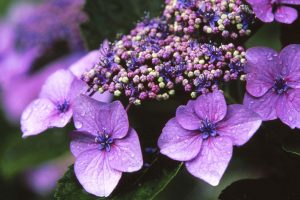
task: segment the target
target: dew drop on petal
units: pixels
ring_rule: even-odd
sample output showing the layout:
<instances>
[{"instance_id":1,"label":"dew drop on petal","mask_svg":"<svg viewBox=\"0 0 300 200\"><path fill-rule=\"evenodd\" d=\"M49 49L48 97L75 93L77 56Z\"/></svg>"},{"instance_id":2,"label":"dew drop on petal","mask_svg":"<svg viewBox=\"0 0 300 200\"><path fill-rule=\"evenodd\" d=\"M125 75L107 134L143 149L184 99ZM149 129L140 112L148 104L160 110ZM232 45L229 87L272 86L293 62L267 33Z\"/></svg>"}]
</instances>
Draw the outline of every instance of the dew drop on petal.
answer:
<instances>
[{"instance_id":1,"label":"dew drop on petal","mask_svg":"<svg viewBox=\"0 0 300 200\"><path fill-rule=\"evenodd\" d=\"M83 124L80 122L76 121L74 124L77 129L78 129L82 128Z\"/></svg>"}]
</instances>

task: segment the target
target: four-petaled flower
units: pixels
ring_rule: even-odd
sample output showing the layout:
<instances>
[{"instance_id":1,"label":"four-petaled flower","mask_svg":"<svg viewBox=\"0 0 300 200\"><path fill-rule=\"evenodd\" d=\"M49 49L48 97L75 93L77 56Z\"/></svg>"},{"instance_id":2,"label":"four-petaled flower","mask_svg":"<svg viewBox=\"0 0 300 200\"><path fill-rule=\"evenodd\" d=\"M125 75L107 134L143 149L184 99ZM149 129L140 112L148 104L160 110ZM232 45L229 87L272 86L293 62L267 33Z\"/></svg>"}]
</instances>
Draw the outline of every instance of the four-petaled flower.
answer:
<instances>
[{"instance_id":1,"label":"four-petaled flower","mask_svg":"<svg viewBox=\"0 0 300 200\"><path fill-rule=\"evenodd\" d=\"M82 81L77 79L69 70L62 70L57 71L48 78L43 86L38 99L34 100L31 104L29 104L22 114L21 121L21 128L23 133L23 137L26 137L39 134L49 128L54 127L63 127L69 122L71 118L73 113L72 109L72 105L75 98L86 88L86 84Z\"/></svg>"},{"instance_id":2,"label":"four-petaled flower","mask_svg":"<svg viewBox=\"0 0 300 200\"><path fill-rule=\"evenodd\" d=\"M102 103L81 94L76 100L74 106L74 122L75 126L78 130L72 133L71 152L76 158L74 169L76 175L79 181L86 191L98 196L109 196L116 186L121 178L122 172L133 172L141 169L143 162L141 150L138 136L135 130L129 126L127 114L121 103L118 100L110 104Z\"/></svg>"},{"instance_id":3,"label":"four-petaled flower","mask_svg":"<svg viewBox=\"0 0 300 200\"><path fill-rule=\"evenodd\" d=\"M282 50L279 54L275 51L273 49L260 47L255 47L250 49L246 52L247 62L245 69L247 76L247 83L246 88L248 93L245 95L244 104L261 116L263 120L273 120L277 118L292 128L300 128L300 45L289 45Z\"/></svg>"},{"instance_id":4,"label":"four-petaled flower","mask_svg":"<svg viewBox=\"0 0 300 200\"><path fill-rule=\"evenodd\" d=\"M166 125L159 138L158 143L161 153L175 160L184 161L188 171L193 175L205 181L214 186L218 184L231 158L232 154L233 145L240 146L247 142L261 125L261 120L259 116L242 105L231 105L227 107L223 94L219 90L215 92L200 96L197 100L188 102L187 106L180 106L177 110L176 117L171 119Z\"/></svg>"},{"instance_id":5,"label":"four-petaled flower","mask_svg":"<svg viewBox=\"0 0 300 200\"><path fill-rule=\"evenodd\" d=\"M300 0L247 0L250 5L252 6L256 16L262 21L267 23L270 22L274 21L274 19L279 22L289 24L293 23L297 18L298 14L297 10L291 7L285 6L288 5L300 5Z\"/></svg>"}]
</instances>

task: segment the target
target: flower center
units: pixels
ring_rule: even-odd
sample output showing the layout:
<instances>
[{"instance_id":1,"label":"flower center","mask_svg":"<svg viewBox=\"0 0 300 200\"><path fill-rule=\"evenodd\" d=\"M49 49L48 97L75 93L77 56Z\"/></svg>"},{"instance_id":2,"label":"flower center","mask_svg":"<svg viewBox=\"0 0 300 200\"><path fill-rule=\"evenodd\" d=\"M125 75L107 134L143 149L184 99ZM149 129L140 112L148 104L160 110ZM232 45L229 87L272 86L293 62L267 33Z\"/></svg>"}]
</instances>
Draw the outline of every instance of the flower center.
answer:
<instances>
[{"instance_id":1,"label":"flower center","mask_svg":"<svg viewBox=\"0 0 300 200\"><path fill-rule=\"evenodd\" d=\"M207 120L202 121L199 129L201 133L202 139L204 139L204 140L209 138L210 137L216 137L218 135L217 132L215 124L206 119Z\"/></svg>"},{"instance_id":2,"label":"flower center","mask_svg":"<svg viewBox=\"0 0 300 200\"><path fill-rule=\"evenodd\" d=\"M113 138L111 138L111 136L107 133L106 132L104 129L101 134L98 133L98 135L95 139L95 143L99 144L99 149L102 150L106 150L104 151L109 152L111 148L111 146L113 143Z\"/></svg>"},{"instance_id":3,"label":"flower center","mask_svg":"<svg viewBox=\"0 0 300 200\"><path fill-rule=\"evenodd\" d=\"M57 109L60 113L64 113L68 111L70 106L69 102L66 100L65 99L63 103L58 103L57 105Z\"/></svg>"},{"instance_id":4,"label":"flower center","mask_svg":"<svg viewBox=\"0 0 300 200\"><path fill-rule=\"evenodd\" d=\"M289 86L288 86L286 81L283 79L285 78L279 77L277 79L276 77L275 83L273 85L273 91L277 92L276 93L280 95L285 93L289 88Z\"/></svg>"}]
</instances>

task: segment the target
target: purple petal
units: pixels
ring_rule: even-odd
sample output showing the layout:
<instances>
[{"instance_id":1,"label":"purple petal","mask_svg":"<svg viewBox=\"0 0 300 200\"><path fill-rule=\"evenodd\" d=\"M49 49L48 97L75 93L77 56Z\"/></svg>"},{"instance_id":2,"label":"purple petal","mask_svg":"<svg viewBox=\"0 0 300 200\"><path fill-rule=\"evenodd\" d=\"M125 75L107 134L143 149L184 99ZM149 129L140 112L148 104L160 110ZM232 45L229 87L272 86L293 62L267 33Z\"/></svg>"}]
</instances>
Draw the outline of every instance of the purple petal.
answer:
<instances>
[{"instance_id":1,"label":"purple petal","mask_svg":"<svg viewBox=\"0 0 300 200\"><path fill-rule=\"evenodd\" d=\"M199 129L200 125L200 120L198 116L196 114L193 108L193 105L189 104L186 106L181 106L177 108L176 113L176 119L179 124L185 129L190 130L195 130Z\"/></svg>"},{"instance_id":2,"label":"purple petal","mask_svg":"<svg viewBox=\"0 0 300 200\"><path fill-rule=\"evenodd\" d=\"M106 108L106 111L108 106L108 105L97 101L89 97L84 95L80 95L79 97L75 99L73 107L73 118L75 127L80 131L87 132L95 136L98 136L98 132L103 130L103 126L102 128L98 122L98 117L99 119L101 114L102 115L105 113L101 111Z\"/></svg>"},{"instance_id":3,"label":"purple petal","mask_svg":"<svg viewBox=\"0 0 300 200\"><path fill-rule=\"evenodd\" d=\"M261 47L255 47L247 50L246 54L247 62L246 67L245 65L245 70L247 74L247 82L246 89L252 96L259 97L263 95L271 88L274 83L275 78L280 74L280 70L278 66L278 54L273 49Z\"/></svg>"},{"instance_id":4,"label":"purple petal","mask_svg":"<svg viewBox=\"0 0 300 200\"><path fill-rule=\"evenodd\" d=\"M274 14L272 12L272 5L271 0L247 0L247 2L251 5L256 16L257 17L262 21L267 23L270 22L274 21Z\"/></svg>"},{"instance_id":5,"label":"purple petal","mask_svg":"<svg viewBox=\"0 0 300 200\"><path fill-rule=\"evenodd\" d=\"M106 104L95 100L86 96L82 95L76 99L74 105L74 117L75 127L79 130L88 132L94 135L97 135L99 131L103 131L105 129L110 135L111 133L112 138L122 138L126 136L128 132L129 128L129 124L127 114L121 103L118 100L110 104Z\"/></svg>"},{"instance_id":6,"label":"purple petal","mask_svg":"<svg viewBox=\"0 0 300 200\"><path fill-rule=\"evenodd\" d=\"M131 129L128 134L125 138L119 139L114 140L114 142L110 152L107 155L109 159L109 165L114 169L123 172L132 172L137 171L142 168L143 162L141 148L138 136L135 130Z\"/></svg>"},{"instance_id":7,"label":"purple petal","mask_svg":"<svg viewBox=\"0 0 300 200\"><path fill-rule=\"evenodd\" d=\"M14 45L14 40L13 42L14 36L14 32L12 26L8 23L0 23L0 44L1 42L0 51L0 61L3 57L2 56L6 54L12 49Z\"/></svg>"},{"instance_id":8,"label":"purple petal","mask_svg":"<svg viewBox=\"0 0 300 200\"><path fill-rule=\"evenodd\" d=\"M69 96L68 96L72 83L74 79L75 78L73 74L68 70L61 69L52 74L46 81L42 88L40 95L41 98L47 98L51 100L51 101L55 103L67 100L69 100Z\"/></svg>"},{"instance_id":9,"label":"purple petal","mask_svg":"<svg viewBox=\"0 0 300 200\"><path fill-rule=\"evenodd\" d=\"M199 118L203 120L207 119L215 123L221 120L225 117L227 111L227 107L225 99L223 94L219 91L214 91L214 92L206 94L204 94L198 97L194 104L194 109Z\"/></svg>"},{"instance_id":10,"label":"purple petal","mask_svg":"<svg viewBox=\"0 0 300 200\"><path fill-rule=\"evenodd\" d=\"M97 63L99 55L99 52L96 50L90 52L75 63L74 64L70 66L69 70L78 78L82 78L81 77L84 73L88 71Z\"/></svg>"},{"instance_id":11,"label":"purple petal","mask_svg":"<svg viewBox=\"0 0 300 200\"><path fill-rule=\"evenodd\" d=\"M94 99L98 101L105 102L109 103L110 102L113 100L113 95L111 93L107 92L104 92L102 95L100 92L96 92L92 97Z\"/></svg>"},{"instance_id":12,"label":"purple petal","mask_svg":"<svg viewBox=\"0 0 300 200\"><path fill-rule=\"evenodd\" d=\"M217 131L219 135L224 136L231 138L233 145L237 145L240 146L246 143L253 135L258 129L260 126L262 122L261 118L255 113L244 106L242 105L229 105L228 108L227 114L225 118L220 122L217 125Z\"/></svg>"},{"instance_id":13,"label":"purple petal","mask_svg":"<svg viewBox=\"0 0 300 200\"><path fill-rule=\"evenodd\" d=\"M72 153L75 157L77 157L83 152L94 149L98 149L98 145L95 142L95 136L85 132L74 131L70 133L72 140L70 144L70 149Z\"/></svg>"},{"instance_id":14,"label":"purple petal","mask_svg":"<svg viewBox=\"0 0 300 200\"><path fill-rule=\"evenodd\" d=\"M11 80L12 81L17 77L24 74L25 73L29 70L35 59L39 56L40 52L37 51L37 49L32 49L22 54L16 52L12 52L4 56L4 58L0 60L0 66L1 72L6 75L4 76L0 76L0 82L2 86L5 86L11 84ZM21 64L20 60L22 60Z\"/></svg>"},{"instance_id":15,"label":"purple petal","mask_svg":"<svg viewBox=\"0 0 300 200\"><path fill-rule=\"evenodd\" d=\"M195 131L191 131L183 129L176 120L174 117L173 119L169 120L165 127L164 128L158 140L158 144L161 153L175 160L181 161L185 161L193 159L199 152L201 147L202 141L202 139L199 133Z\"/></svg>"},{"instance_id":16,"label":"purple petal","mask_svg":"<svg viewBox=\"0 0 300 200\"><path fill-rule=\"evenodd\" d=\"M114 138L122 138L126 136L128 132L129 128L129 123L127 113L124 108L120 101L115 101L110 104L110 106L109 115L105 116L106 115L102 115L102 123L104 127L106 124L111 131L113 139Z\"/></svg>"},{"instance_id":17,"label":"purple petal","mask_svg":"<svg viewBox=\"0 0 300 200\"><path fill-rule=\"evenodd\" d=\"M282 122L286 124L292 128L300 128L300 89L289 89L287 93L283 95L283 96L278 103L277 108L277 112L278 116Z\"/></svg>"},{"instance_id":18,"label":"purple petal","mask_svg":"<svg viewBox=\"0 0 300 200\"><path fill-rule=\"evenodd\" d=\"M21 128L23 133L23 137L27 137L29 136L36 135L46 130L50 125L51 118L54 114L56 109L52 102L47 99L38 99L34 101L33 101L25 110L22 115L21 120Z\"/></svg>"},{"instance_id":19,"label":"purple petal","mask_svg":"<svg viewBox=\"0 0 300 200\"><path fill-rule=\"evenodd\" d=\"M99 55L101 58L105 58L106 57L108 52L110 48L110 45L108 40L104 40L102 44L101 45L100 49L99 50Z\"/></svg>"},{"instance_id":20,"label":"purple petal","mask_svg":"<svg viewBox=\"0 0 300 200\"><path fill-rule=\"evenodd\" d=\"M300 5L300 0L280 0L280 3L283 4L297 5Z\"/></svg>"},{"instance_id":21,"label":"purple petal","mask_svg":"<svg viewBox=\"0 0 300 200\"><path fill-rule=\"evenodd\" d=\"M243 104L249 109L257 113L264 121L273 120L277 118L276 109L277 103L279 99L279 95L275 94L274 92L270 90L266 94L261 97L254 97L247 93L245 95Z\"/></svg>"},{"instance_id":22,"label":"purple petal","mask_svg":"<svg viewBox=\"0 0 300 200\"><path fill-rule=\"evenodd\" d=\"M280 60L282 63L282 74L290 87L296 88L300 88L300 45L296 44L293 44L286 47L280 52L279 56Z\"/></svg>"},{"instance_id":23,"label":"purple petal","mask_svg":"<svg viewBox=\"0 0 300 200\"><path fill-rule=\"evenodd\" d=\"M121 177L122 173L113 169L109 165L108 160L105 152L97 150L91 150L81 153L77 158L75 162L74 168L75 174L78 180L83 187L87 192L100 197L108 197L117 185Z\"/></svg>"},{"instance_id":24,"label":"purple petal","mask_svg":"<svg viewBox=\"0 0 300 200\"><path fill-rule=\"evenodd\" d=\"M85 93L86 92L88 88L87 84L83 81L79 79L75 78L74 78L69 89L67 96L67 98L70 102L72 104L75 99L76 98L80 95Z\"/></svg>"},{"instance_id":25,"label":"purple petal","mask_svg":"<svg viewBox=\"0 0 300 200\"><path fill-rule=\"evenodd\" d=\"M220 180L224 173L228 165L232 155L232 143L230 138L224 137L218 137L207 140L203 142L201 150L198 156L194 159L185 163L188 171L193 175L201 179L214 186L218 185Z\"/></svg>"},{"instance_id":26,"label":"purple petal","mask_svg":"<svg viewBox=\"0 0 300 200\"><path fill-rule=\"evenodd\" d=\"M296 9L289 7L285 6L281 6L276 10L275 15L275 20L282 23L288 24L292 24L298 17L298 13Z\"/></svg>"}]
</instances>

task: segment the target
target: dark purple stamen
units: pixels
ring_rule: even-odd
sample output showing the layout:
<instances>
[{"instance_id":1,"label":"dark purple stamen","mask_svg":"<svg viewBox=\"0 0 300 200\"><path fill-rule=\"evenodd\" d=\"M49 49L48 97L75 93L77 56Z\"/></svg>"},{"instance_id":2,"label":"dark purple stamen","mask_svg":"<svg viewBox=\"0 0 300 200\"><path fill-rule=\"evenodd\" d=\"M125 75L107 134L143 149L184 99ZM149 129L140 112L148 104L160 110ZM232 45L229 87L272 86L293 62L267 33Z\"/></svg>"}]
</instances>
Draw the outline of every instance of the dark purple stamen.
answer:
<instances>
[{"instance_id":1,"label":"dark purple stamen","mask_svg":"<svg viewBox=\"0 0 300 200\"><path fill-rule=\"evenodd\" d=\"M107 133L106 132L104 129L101 134L98 133L98 135L95 139L95 141L98 145L99 143L99 149L102 150L106 150L104 151L109 152L111 150L111 146L113 142L113 138L111 138L111 136Z\"/></svg>"},{"instance_id":2,"label":"dark purple stamen","mask_svg":"<svg viewBox=\"0 0 300 200\"><path fill-rule=\"evenodd\" d=\"M70 106L69 102L66 100L62 103L58 103L57 105L57 109L58 109L60 113L64 113L68 111Z\"/></svg>"},{"instance_id":3,"label":"dark purple stamen","mask_svg":"<svg viewBox=\"0 0 300 200\"><path fill-rule=\"evenodd\" d=\"M202 139L204 139L204 140L209 138L210 137L216 137L218 135L217 132L215 124L206 119L207 120L202 121L199 129L201 133Z\"/></svg>"},{"instance_id":4,"label":"dark purple stamen","mask_svg":"<svg viewBox=\"0 0 300 200\"><path fill-rule=\"evenodd\" d=\"M205 76L201 76L197 78L196 78L194 82L194 84L196 87L196 91L200 93L201 93L203 89L208 88L212 85L211 81L204 77Z\"/></svg>"},{"instance_id":5,"label":"dark purple stamen","mask_svg":"<svg viewBox=\"0 0 300 200\"><path fill-rule=\"evenodd\" d=\"M204 15L205 19L209 22L210 26L211 27L215 27L215 23L220 19L219 16L215 15L215 12L211 11L207 11L209 12L205 12Z\"/></svg>"},{"instance_id":6,"label":"dark purple stamen","mask_svg":"<svg viewBox=\"0 0 300 200\"><path fill-rule=\"evenodd\" d=\"M222 60L222 54L221 50L220 50L216 47L215 46L210 44L206 44L205 46L207 49L207 50L205 54L206 55L210 57L210 62L213 63L213 62Z\"/></svg>"},{"instance_id":7,"label":"dark purple stamen","mask_svg":"<svg viewBox=\"0 0 300 200\"><path fill-rule=\"evenodd\" d=\"M276 77L275 83L273 85L273 91L274 91L279 95L283 94L289 89L289 85L288 87L287 83L283 77L278 77L277 79Z\"/></svg>"}]
</instances>

